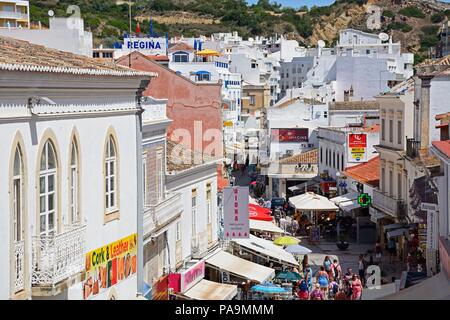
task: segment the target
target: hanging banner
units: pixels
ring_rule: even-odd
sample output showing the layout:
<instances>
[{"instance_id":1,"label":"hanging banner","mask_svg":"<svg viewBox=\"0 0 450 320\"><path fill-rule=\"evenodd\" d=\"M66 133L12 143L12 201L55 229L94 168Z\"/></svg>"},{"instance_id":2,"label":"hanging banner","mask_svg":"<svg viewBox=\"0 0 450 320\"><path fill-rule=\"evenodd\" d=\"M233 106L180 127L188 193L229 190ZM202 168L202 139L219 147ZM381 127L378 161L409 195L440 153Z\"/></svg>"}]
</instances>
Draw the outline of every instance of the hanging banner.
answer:
<instances>
[{"instance_id":1,"label":"hanging banner","mask_svg":"<svg viewBox=\"0 0 450 320\"><path fill-rule=\"evenodd\" d=\"M100 293L106 292L107 289L128 278L132 275L136 273L137 265L137 234L132 235L92 251L86 254L85 267L86 276L83 285L83 295L84 299L92 298Z\"/></svg>"},{"instance_id":2,"label":"hanging banner","mask_svg":"<svg viewBox=\"0 0 450 320\"><path fill-rule=\"evenodd\" d=\"M226 187L223 192L224 205L223 209L224 215L224 239L249 238L249 187Z\"/></svg>"},{"instance_id":3,"label":"hanging banner","mask_svg":"<svg viewBox=\"0 0 450 320\"><path fill-rule=\"evenodd\" d=\"M307 142L309 141L309 129L307 128L295 128L291 129L272 129L271 132L271 141L274 142L278 142L282 143L287 142L292 142L296 143Z\"/></svg>"},{"instance_id":4,"label":"hanging banner","mask_svg":"<svg viewBox=\"0 0 450 320\"><path fill-rule=\"evenodd\" d=\"M363 133L356 134L348 134L348 163L360 163L367 162L367 134Z\"/></svg>"}]
</instances>

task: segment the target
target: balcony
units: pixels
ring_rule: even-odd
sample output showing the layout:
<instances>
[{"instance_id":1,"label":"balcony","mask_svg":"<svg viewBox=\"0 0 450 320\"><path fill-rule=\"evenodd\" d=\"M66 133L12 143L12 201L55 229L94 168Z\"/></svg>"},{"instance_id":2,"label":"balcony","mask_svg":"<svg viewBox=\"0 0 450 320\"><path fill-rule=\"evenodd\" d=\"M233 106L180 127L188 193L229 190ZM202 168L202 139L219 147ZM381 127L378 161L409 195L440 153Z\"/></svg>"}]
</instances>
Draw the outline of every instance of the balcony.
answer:
<instances>
[{"instance_id":1,"label":"balcony","mask_svg":"<svg viewBox=\"0 0 450 320\"><path fill-rule=\"evenodd\" d=\"M406 207L405 202L401 200L395 199L381 192L380 190L374 189L373 196L373 206L382 211L388 214L393 217L401 218L405 217L406 213Z\"/></svg>"},{"instance_id":2,"label":"balcony","mask_svg":"<svg viewBox=\"0 0 450 320\"><path fill-rule=\"evenodd\" d=\"M149 205L145 207L144 220L144 237L145 237L165 227L178 217L179 217L182 211L181 194L177 193L171 193L169 192L165 194L165 198L157 203L156 205Z\"/></svg>"},{"instance_id":3,"label":"balcony","mask_svg":"<svg viewBox=\"0 0 450 320\"><path fill-rule=\"evenodd\" d=\"M406 154L409 158L413 159L417 157L419 154L420 145L420 141L417 141L412 138L413 139L407 139L406 144L407 148L406 149Z\"/></svg>"},{"instance_id":4,"label":"balcony","mask_svg":"<svg viewBox=\"0 0 450 320\"><path fill-rule=\"evenodd\" d=\"M13 246L14 252L14 270L15 274L14 281L14 293L16 293L24 289L24 282L25 258L24 253L25 255L25 241L21 240L23 241L18 241L14 242Z\"/></svg>"},{"instance_id":5,"label":"balcony","mask_svg":"<svg viewBox=\"0 0 450 320\"><path fill-rule=\"evenodd\" d=\"M28 15L20 12L8 11L1 11L0 9L0 18L3 19L26 20L28 20Z\"/></svg>"},{"instance_id":6,"label":"balcony","mask_svg":"<svg viewBox=\"0 0 450 320\"><path fill-rule=\"evenodd\" d=\"M32 266L31 283L33 287L50 287L51 290L60 282L79 273L84 270L85 262L85 247L86 225L70 226L65 232L56 235L42 236L36 236L32 237Z\"/></svg>"}]
</instances>

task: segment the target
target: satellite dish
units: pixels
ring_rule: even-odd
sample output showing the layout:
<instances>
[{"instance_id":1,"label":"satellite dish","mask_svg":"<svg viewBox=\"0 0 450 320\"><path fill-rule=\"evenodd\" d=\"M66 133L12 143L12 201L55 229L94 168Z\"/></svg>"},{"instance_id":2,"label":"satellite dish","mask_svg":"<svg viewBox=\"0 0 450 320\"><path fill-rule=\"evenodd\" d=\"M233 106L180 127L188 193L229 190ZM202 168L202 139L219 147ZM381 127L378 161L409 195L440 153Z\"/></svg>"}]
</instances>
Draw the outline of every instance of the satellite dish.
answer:
<instances>
[{"instance_id":1,"label":"satellite dish","mask_svg":"<svg viewBox=\"0 0 450 320\"><path fill-rule=\"evenodd\" d=\"M380 33L379 36L378 36L381 41L388 41L390 37L388 34L384 33Z\"/></svg>"},{"instance_id":2,"label":"satellite dish","mask_svg":"<svg viewBox=\"0 0 450 320\"><path fill-rule=\"evenodd\" d=\"M323 40L319 40L317 43L318 47L320 48L324 48L326 45L324 41Z\"/></svg>"},{"instance_id":3,"label":"satellite dish","mask_svg":"<svg viewBox=\"0 0 450 320\"><path fill-rule=\"evenodd\" d=\"M48 12L48 16L53 17L54 15L54 11L53 10L49 10Z\"/></svg>"}]
</instances>

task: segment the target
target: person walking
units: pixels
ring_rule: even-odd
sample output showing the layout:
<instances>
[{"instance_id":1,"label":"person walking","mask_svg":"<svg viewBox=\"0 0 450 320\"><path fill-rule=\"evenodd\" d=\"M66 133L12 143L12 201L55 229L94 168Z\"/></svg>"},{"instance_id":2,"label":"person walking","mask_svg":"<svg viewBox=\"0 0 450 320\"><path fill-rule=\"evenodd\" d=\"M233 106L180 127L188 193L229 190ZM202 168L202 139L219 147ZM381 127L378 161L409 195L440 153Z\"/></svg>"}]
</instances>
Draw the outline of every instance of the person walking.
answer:
<instances>
[{"instance_id":1,"label":"person walking","mask_svg":"<svg viewBox=\"0 0 450 320\"><path fill-rule=\"evenodd\" d=\"M318 283L322 291L324 291L324 295L326 295L328 291L329 282L330 282L328 274L325 270L324 266L321 266L319 271L317 272L316 277L316 283Z\"/></svg>"},{"instance_id":2,"label":"person walking","mask_svg":"<svg viewBox=\"0 0 450 320\"><path fill-rule=\"evenodd\" d=\"M298 290L297 295L300 300L309 300L309 292L310 290L307 281L304 279L302 279L299 286Z\"/></svg>"},{"instance_id":3,"label":"person walking","mask_svg":"<svg viewBox=\"0 0 450 320\"><path fill-rule=\"evenodd\" d=\"M361 282L358 276L353 274L351 286L352 290L352 296L351 300L361 300L363 287Z\"/></svg>"},{"instance_id":4,"label":"person walking","mask_svg":"<svg viewBox=\"0 0 450 320\"><path fill-rule=\"evenodd\" d=\"M345 291L341 286L335 296L334 300L347 300L347 294L346 296Z\"/></svg>"},{"instance_id":5,"label":"person walking","mask_svg":"<svg viewBox=\"0 0 450 320\"><path fill-rule=\"evenodd\" d=\"M359 277L361 280L362 285L365 286L365 278L367 262L366 261L364 258L364 255L361 254L359 257L358 266L358 271Z\"/></svg>"},{"instance_id":6,"label":"person walking","mask_svg":"<svg viewBox=\"0 0 450 320\"><path fill-rule=\"evenodd\" d=\"M308 255L306 255L308 254L304 255L304 257L302 261L302 271L304 271L306 267L309 263L308 259Z\"/></svg>"},{"instance_id":7,"label":"person walking","mask_svg":"<svg viewBox=\"0 0 450 320\"><path fill-rule=\"evenodd\" d=\"M333 269L332 271L333 264L329 256L326 256L324 259L323 266L328 275L328 278L331 279L333 278Z\"/></svg>"},{"instance_id":8,"label":"person walking","mask_svg":"<svg viewBox=\"0 0 450 320\"><path fill-rule=\"evenodd\" d=\"M325 296L318 283L317 282L314 289L311 293L310 296L310 300L325 300Z\"/></svg>"},{"instance_id":9,"label":"person walking","mask_svg":"<svg viewBox=\"0 0 450 320\"><path fill-rule=\"evenodd\" d=\"M304 278L308 286L308 291L311 292L312 288L312 283L313 273L311 268L308 263L303 270Z\"/></svg>"},{"instance_id":10,"label":"person walking","mask_svg":"<svg viewBox=\"0 0 450 320\"><path fill-rule=\"evenodd\" d=\"M337 259L334 259L333 262L333 278L337 283L341 283L340 282L342 278L342 269Z\"/></svg>"},{"instance_id":11,"label":"person walking","mask_svg":"<svg viewBox=\"0 0 450 320\"><path fill-rule=\"evenodd\" d=\"M394 262L396 251L396 244L394 239L392 238L390 238L388 242L388 249L390 256L390 263L392 264Z\"/></svg>"},{"instance_id":12,"label":"person walking","mask_svg":"<svg viewBox=\"0 0 450 320\"><path fill-rule=\"evenodd\" d=\"M376 260L378 265L381 265L382 261L382 248L380 242L378 241L375 246L375 254Z\"/></svg>"}]
</instances>

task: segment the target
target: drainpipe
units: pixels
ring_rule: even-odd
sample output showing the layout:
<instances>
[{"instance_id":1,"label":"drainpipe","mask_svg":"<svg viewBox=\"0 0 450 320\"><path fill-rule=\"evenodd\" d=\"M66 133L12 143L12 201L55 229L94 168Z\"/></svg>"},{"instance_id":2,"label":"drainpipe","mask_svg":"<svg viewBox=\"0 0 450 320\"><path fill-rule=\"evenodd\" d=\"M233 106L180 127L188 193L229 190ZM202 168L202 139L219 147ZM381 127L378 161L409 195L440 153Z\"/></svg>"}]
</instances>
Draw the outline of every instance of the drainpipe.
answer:
<instances>
[{"instance_id":1,"label":"drainpipe","mask_svg":"<svg viewBox=\"0 0 450 320\"><path fill-rule=\"evenodd\" d=\"M143 245L143 227L144 219L143 190L143 170L142 147L142 114L144 110L141 105L142 96L144 91L150 83L150 80L142 80L139 88L136 94L136 102L137 106L136 119L136 166L137 184L136 188L137 192L137 234L137 296L141 296L144 294L143 290L144 278L144 267L143 254L144 250Z\"/></svg>"}]
</instances>

